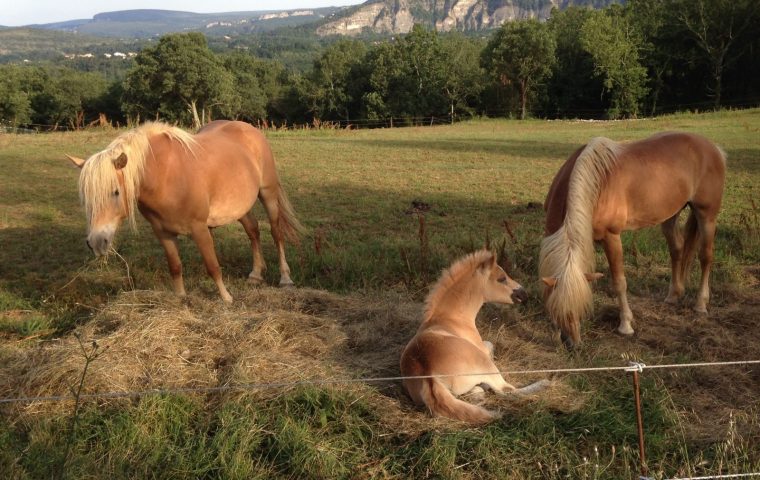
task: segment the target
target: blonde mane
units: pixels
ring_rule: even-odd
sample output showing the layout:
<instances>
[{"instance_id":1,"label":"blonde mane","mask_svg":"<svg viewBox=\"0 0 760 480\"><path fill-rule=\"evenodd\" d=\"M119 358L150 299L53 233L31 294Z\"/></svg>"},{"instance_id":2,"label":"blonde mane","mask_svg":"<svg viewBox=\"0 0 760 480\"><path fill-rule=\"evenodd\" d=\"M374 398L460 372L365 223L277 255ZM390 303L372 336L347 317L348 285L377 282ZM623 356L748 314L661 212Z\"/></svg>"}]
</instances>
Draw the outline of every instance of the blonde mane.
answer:
<instances>
[{"instance_id":1,"label":"blonde mane","mask_svg":"<svg viewBox=\"0 0 760 480\"><path fill-rule=\"evenodd\" d=\"M116 170L112 162L123 153L127 158L126 166L122 170L124 177L124 187L120 192L126 204L130 224L134 229L137 198L143 176L146 159L151 148L149 141L152 136L163 134L173 141L179 142L183 148L193 152L197 145L192 135L180 129L161 122L148 122L117 137L103 150L93 155L85 162L79 177L79 193L86 212L89 223L104 209L114 191L119 187Z\"/></svg>"},{"instance_id":2,"label":"blonde mane","mask_svg":"<svg viewBox=\"0 0 760 480\"><path fill-rule=\"evenodd\" d=\"M598 137L591 140L578 157L568 180L568 192L566 202L566 214L561 227L554 233L544 238L541 243L539 269L540 277L557 279L552 293L546 300L546 308L554 322L568 332L573 332L575 339L579 337L581 319L590 314L593 308L591 288L585 274L595 272L595 257L593 241L592 220L595 206L609 174L616 163L620 148L619 144L607 138Z\"/></svg>"},{"instance_id":3,"label":"blonde mane","mask_svg":"<svg viewBox=\"0 0 760 480\"><path fill-rule=\"evenodd\" d=\"M425 301L425 306L423 322L428 320L432 317L435 307L440 301L442 297L448 293L450 289L464 277L469 276L482 264L487 260L490 260L493 254L489 251L484 249L472 253L462 258L447 269L443 271L439 279L433 286Z\"/></svg>"}]
</instances>

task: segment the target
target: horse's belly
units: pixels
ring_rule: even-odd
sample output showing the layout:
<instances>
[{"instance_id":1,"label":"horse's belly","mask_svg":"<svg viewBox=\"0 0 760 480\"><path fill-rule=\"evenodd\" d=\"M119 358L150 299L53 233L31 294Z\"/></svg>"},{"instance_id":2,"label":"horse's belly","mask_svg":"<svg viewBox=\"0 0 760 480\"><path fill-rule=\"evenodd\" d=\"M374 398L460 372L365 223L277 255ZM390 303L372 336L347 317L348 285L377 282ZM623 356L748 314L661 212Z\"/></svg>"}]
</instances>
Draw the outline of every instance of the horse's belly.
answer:
<instances>
[{"instance_id":1,"label":"horse's belly","mask_svg":"<svg viewBox=\"0 0 760 480\"><path fill-rule=\"evenodd\" d=\"M212 227L216 227L228 224L236 221L241 218L249 212L253 206L255 198L248 201L235 202L222 205L210 205L209 214L207 220L207 226Z\"/></svg>"}]
</instances>

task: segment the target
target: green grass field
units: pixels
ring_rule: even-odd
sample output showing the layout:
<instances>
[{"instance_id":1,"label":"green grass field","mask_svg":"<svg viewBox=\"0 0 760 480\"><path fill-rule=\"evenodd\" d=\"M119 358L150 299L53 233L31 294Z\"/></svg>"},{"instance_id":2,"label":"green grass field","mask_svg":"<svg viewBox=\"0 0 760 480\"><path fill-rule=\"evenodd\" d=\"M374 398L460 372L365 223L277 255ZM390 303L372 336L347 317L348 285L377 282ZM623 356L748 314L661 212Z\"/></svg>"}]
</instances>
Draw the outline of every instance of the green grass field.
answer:
<instances>
[{"instance_id":1,"label":"green grass field","mask_svg":"<svg viewBox=\"0 0 760 480\"><path fill-rule=\"evenodd\" d=\"M84 392L173 387L210 387L251 382L396 375L399 351L416 329L422 299L442 268L461 255L487 244L507 258L512 276L528 288L532 299L521 307L486 307L478 322L482 335L495 343L500 368L512 369L625 365L630 358L652 363L760 359L760 141L760 109L613 122L477 120L451 126L371 130L267 131L285 188L308 234L287 252L297 291L250 287L245 279L251 267L250 246L239 224L215 229L216 249L234 305L222 305L191 240L180 241L188 298L182 302L172 296L163 251L142 219L137 232L121 229L116 247L123 259L94 260L84 243L86 224L76 191L77 171L62 154L86 157L106 146L119 132L103 130L0 137L0 396L67 395L85 365L72 334L77 333L111 350L93 362ZM496 401L505 419L478 429L430 417L409 403L397 382L292 387L239 393L150 395L128 400L87 400L73 430L70 425L73 402L0 404L0 470L12 478L410 478L635 478L639 468L630 378L621 373L556 376L559 387L535 401ZM595 286L596 315L584 325L584 346L570 354L558 345L541 306L537 267L538 248L543 230L543 200L554 173L573 150L595 135L631 141L665 129L703 133L728 152L727 187L719 220L710 314L702 319L683 307L664 307L669 277L668 250L658 228L625 234L626 270L637 335L629 339L615 335L617 310L605 279ZM760 472L760 368L752 367L645 372L642 385L649 468L654 477ZM262 227L269 285L279 279L276 257L262 207L254 207ZM697 273L695 267L686 297L692 301ZM606 262L599 252L599 271L606 271Z\"/></svg>"}]
</instances>

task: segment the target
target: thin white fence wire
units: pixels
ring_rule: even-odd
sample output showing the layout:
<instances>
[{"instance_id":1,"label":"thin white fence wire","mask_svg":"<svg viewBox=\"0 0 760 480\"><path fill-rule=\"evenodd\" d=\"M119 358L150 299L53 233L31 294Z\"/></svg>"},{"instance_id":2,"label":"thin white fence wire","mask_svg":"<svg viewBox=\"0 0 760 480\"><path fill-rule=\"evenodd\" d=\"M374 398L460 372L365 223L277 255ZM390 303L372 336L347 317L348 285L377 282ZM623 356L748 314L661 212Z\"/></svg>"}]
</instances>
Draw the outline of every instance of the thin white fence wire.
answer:
<instances>
[{"instance_id":1,"label":"thin white fence wire","mask_svg":"<svg viewBox=\"0 0 760 480\"><path fill-rule=\"evenodd\" d=\"M664 480L708 480L747 478L760 477L760 471L755 473L724 474L692 477L684 477L661 479ZM638 480L656 480L656 477L650 477L640 476Z\"/></svg>"},{"instance_id":2,"label":"thin white fence wire","mask_svg":"<svg viewBox=\"0 0 760 480\"><path fill-rule=\"evenodd\" d=\"M675 364L648 365L638 362L632 362L626 366L589 367L577 368L542 369L442 375L398 376L380 377L336 378L305 380L286 382L258 383L209 387L189 387L163 388L134 391L85 393L80 395L79 399L93 399L98 398L105 399L138 397L149 395L160 395L176 393L213 393L227 391L241 391L283 388L289 388L301 386L317 386L341 384L397 382L405 380L420 379L483 376L492 375L496 373L503 375L559 374L620 371L629 372L635 371L642 372L647 369L666 369L716 367L760 364L760 360L742 360L738 361L706 362ZM75 399L71 393L66 395L1 398L0 404L46 402L55 402Z\"/></svg>"}]
</instances>

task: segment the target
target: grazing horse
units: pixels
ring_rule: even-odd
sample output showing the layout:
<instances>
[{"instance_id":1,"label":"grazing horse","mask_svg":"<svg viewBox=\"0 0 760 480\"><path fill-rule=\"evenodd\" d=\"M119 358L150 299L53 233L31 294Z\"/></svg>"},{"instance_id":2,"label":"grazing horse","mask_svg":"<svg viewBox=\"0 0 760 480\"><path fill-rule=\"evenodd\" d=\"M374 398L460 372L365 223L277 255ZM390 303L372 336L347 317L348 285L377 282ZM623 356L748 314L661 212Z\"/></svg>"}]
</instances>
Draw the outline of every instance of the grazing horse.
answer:
<instances>
[{"instance_id":1,"label":"grazing horse","mask_svg":"<svg viewBox=\"0 0 760 480\"><path fill-rule=\"evenodd\" d=\"M672 304L677 303L684 294L684 283L698 242L702 272L701 283L694 310L704 313L709 299L709 275L712 262L717 215L720 209L725 178L726 162L724 151L703 137L688 133L666 132L638 141L627 143L617 143L606 138L595 138L572 154L555 176L544 205L546 212L545 237L541 244L539 271L545 284L544 293L546 308L555 326L559 327L563 341L569 348L580 341L580 321L592 311L592 294L589 282L602 275L594 272L594 241L601 242L609 264L613 288L617 296L620 310L618 332L625 335L633 334L632 322L633 317L626 295L627 286L624 274L621 232L661 224L670 251L672 272L669 292L665 301ZM679 214L688 204L690 211L683 235L678 225Z\"/></svg>"},{"instance_id":2,"label":"grazing horse","mask_svg":"<svg viewBox=\"0 0 760 480\"><path fill-rule=\"evenodd\" d=\"M236 221L241 223L251 241L254 266L248 278L255 283L263 281L262 272L265 266L260 247L258 223L251 210L257 198L261 199L269 218L273 239L279 251L280 286L292 285L289 267L285 259L284 240L296 241L301 227L278 179L272 152L263 134L244 122L213 121L194 135L160 122L147 123L119 136L105 149L86 160L67 156L80 169L79 190L88 221L87 244L97 256L104 255L112 249L113 237L122 220L128 219L134 228L136 207L148 221L165 251L175 293L185 295L177 238L181 234L190 235L198 246L207 271L216 284L222 298L229 303L232 299L223 282L210 229Z\"/></svg>"},{"instance_id":3,"label":"grazing horse","mask_svg":"<svg viewBox=\"0 0 760 480\"><path fill-rule=\"evenodd\" d=\"M426 406L433 415L449 417L472 423L483 423L499 418L500 414L454 397L468 393L483 393L482 385L500 394L516 391L514 387L505 381L492 359L493 345L482 340L475 323L476 315L485 302L495 302L505 304L519 303L527 299L527 294L522 286L509 277L496 261L496 255L486 250L481 250L459 260L443 273L427 297L423 321L416 334L405 347L400 360L401 374L406 377L425 376L440 376L425 378L408 378L403 380L403 386L416 404ZM530 391L534 391L537 387L529 386Z\"/></svg>"}]
</instances>

